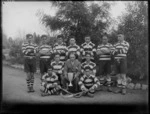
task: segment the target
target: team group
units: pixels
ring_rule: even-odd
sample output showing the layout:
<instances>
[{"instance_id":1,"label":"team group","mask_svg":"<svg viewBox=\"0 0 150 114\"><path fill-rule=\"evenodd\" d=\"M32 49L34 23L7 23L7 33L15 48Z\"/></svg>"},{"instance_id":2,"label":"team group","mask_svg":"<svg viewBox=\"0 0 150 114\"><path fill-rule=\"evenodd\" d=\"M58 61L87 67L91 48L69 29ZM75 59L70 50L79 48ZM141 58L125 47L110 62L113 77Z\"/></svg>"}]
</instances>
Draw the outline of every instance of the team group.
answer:
<instances>
[{"instance_id":1,"label":"team group","mask_svg":"<svg viewBox=\"0 0 150 114\"><path fill-rule=\"evenodd\" d=\"M47 39L48 39L47 35L41 35L41 43L38 47L33 41L33 34L27 34L26 39L27 41L22 44L22 51L24 55L24 70L27 75L26 83L27 81L28 92L34 92L33 86L34 84L34 74L36 71L36 56L40 56L40 61L41 85L41 96L57 95L61 93L61 90L68 90L68 85L72 84L75 92L83 91L84 95L88 95L89 97L93 97L97 89L102 85L101 80L105 79L106 84L108 87L108 91L112 91L111 86L111 76L110 78L112 59L113 59L117 75L117 88L116 93L126 94L126 87L127 81L126 83L127 60L127 54L129 47L129 43L124 40L124 34L118 34L118 42L113 45L110 42L109 44L107 35L102 36L102 42L96 47L94 43L92 43L90 36L85 36L85 42L79 47L76 43L75 37L70 37L69 42L69 46L65 45L67 44L63 42L63 36L58 34L57 38L57 42L52 46L47 44ZM97 62L95 58L98 58Z\"/></svg>"}]
</instances>

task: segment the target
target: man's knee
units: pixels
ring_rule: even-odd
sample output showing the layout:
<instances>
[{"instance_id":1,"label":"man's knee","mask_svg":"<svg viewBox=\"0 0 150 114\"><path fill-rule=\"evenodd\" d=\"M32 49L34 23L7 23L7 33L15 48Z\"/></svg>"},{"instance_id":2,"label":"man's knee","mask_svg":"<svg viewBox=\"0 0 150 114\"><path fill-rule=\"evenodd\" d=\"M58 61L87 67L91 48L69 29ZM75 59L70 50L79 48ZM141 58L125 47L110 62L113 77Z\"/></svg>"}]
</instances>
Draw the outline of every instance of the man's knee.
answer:
<instances>
[{"instance_id":1,"label":"man's knee","mask_svg":"<svg viewBox=\"0 0 150 114\"><path fill-rule=\"evenodd\" d=\"M26 73L27 77L27 80L30 80L31 79L31 75L28 71L28 73Z\"/></svg>"}]
</instances>

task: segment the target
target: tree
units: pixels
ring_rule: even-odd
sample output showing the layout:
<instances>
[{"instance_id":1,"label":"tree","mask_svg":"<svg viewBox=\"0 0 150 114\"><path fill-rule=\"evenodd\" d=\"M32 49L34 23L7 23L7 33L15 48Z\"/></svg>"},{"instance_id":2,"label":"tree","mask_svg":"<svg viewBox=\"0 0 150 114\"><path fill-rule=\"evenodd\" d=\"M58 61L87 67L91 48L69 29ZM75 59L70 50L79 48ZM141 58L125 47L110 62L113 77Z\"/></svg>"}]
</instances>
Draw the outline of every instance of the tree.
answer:
<instances>
[{"instance_id":1,"label":"tree","mask_svg":"<svg viewBox=\"0 0 150 114\"><path fill-rule=\"evenodd\" d=\"M121 24L119 24L118 31L119 32L123 33L125 36L126 42L127 40L130 44L130 48L128 54L128 69L129 69L128 73L131 75L142 77L146 75L147 75L147 66L148 61L147 60L148 52L147 48L148 44L148 7L147 2L143 1L138 1L136 2L128 3L127 8L128 13L122 17Z\"/></svg>"},{"instance_id":2,"label":"tree","mask_svg":"<svg viewBox=\"0 0 150 114\"><path fill-rule=\"evenodd\" d=\"M65 37L67 40L69 37L70 36L75 36L77 43L80 44L84 42L84 38L86 35L90 35L94 43L98 44L99 39L104 32L104 31L109 25L110 19L108 9L109 11L110 6L111 5L105 2L104 2L100 5L93 3L92 4L88 6L85 1L83 2L62 1L61 1L56 1L58 2L52 2L53 6L58 7L58 9L59 9L54 17L47 15L43 13L42 17L39 18L41 18L41 22L47 27L48 27L53 31L55 31L60 30L61 32Z\"/></svg>"},{"instance_id":3,"label":"tree","mask_svg":"<svg viewBox=\"0 0 150 114\"><path fill-rule=\"evenodd\" d=\"M2 39L3 43L3 49L8 48L9 48L9 43L6 35L4 33L3 35L3 41Z\"/></svg>"}]
</instances>

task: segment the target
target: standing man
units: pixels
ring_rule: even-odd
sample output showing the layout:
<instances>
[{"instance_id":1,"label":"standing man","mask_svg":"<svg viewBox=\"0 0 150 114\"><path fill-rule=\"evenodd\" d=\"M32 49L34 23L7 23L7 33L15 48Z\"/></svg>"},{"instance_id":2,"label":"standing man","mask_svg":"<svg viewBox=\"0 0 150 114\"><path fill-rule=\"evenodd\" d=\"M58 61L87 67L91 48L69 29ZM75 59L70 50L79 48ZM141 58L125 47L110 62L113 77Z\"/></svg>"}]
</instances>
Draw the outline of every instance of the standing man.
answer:
<instances>
[{"instance_id":1,"label":"standing man","mask_svg":"<svg viewBox=\"0 0 150 114\"><path fill-rule=\"evenodd\" d=\"M22 45L22 51L24 55L24 71L26 72L27 76L26 83L27 81L28 92L34 92L33 86L34 84L34 74L36 71L36 60L37 46L34 42L33 44L33 35L31 34L27 34L26 37L27 42L24 42Z\"/></svg>"},{"instance_id":2,"label":"standing man","mask_svg":"<svg viewBox=\"0 0 150 114\"><path fill-rule=\"evenodd\" d=\"M99 69L97 73L98 77L99 75L100 80L104 82L104 78L106 78L106 84L108 87L108 91L112 91L110 87L111 81L110 72L111 74L111 54L113 50L114 49L112 44L108 43L108 39L106 35L104 35L102 39L102 44L99 44L97 48L97 55L99 56L99 60L98 63ZM105 76L107 77L104 77Z\"/></svg>"},{"instance_id":3,"label":"standing man","mask_svg":"<svg viewBox=\"0 0 150 114\"><path fill-rule=\"evenodd\" d=\"M67 81L69 81L68 78L68 73L73 73L74 75L74 80L73 80L75 88L75 91L78 91L78 85L79 77L81 70L81 64L76 58L74 53L71 53L69 56L70 60L69 58L65 63L64 70L64 75L63 84L65 88L66 86Z\"/></svg>"},{"instance_id":4,"label":"standing man","mask_svg":"<svg viewBox=\"0 0 150 114\"><path fill-rule=\"evenodd\" d=\"M40 60L40 66L41 78L42 80L42 76L45 74L43 73L47 73L48 69L49 68L52 57L52 55L53 51L51 46L49 45L47 45L47 35L43 35L41 36L42 42L41 46L39 46L39 50Z\"/></svg>"},{"instance_id":5,"label":"standing man","mask_svg":"<svg viewBox=\"0 0 150 114\"><path fill-rule=\"evenodd\" d=\"M68 50L66 46L66 43L63 42L63 36L62 35L58 35L57 38L57 43L55 43L53 49L54 53L56 53L56 52L60 54L60 61L65 62L66 60L67 52Z\"/></svg>"},{"instance_id":6,"label":"standing man","mask_svg":"<svg viewBox=\"0 0 150 114\"><path fill-rule=\"evenodd\" d=\"M85 57L86 53L90 53L92 55L91 59L93 60L91 61L94 61L94 57L96 52L95 45L95 44L91 42L91 40L90 36L86 36L85 39L85 44L84 42L81 46L81 48L82 62L86 61L85 60Z\"/></svg>"},{"instance_id":7,"label":"standing man","mask_svg":"<svg viewBox=\"0 0 150 114\"><path fill-rule=\"evenodd\" d=\"M76 43L76 41L74 37L71 37L70 40L70 45L68 47L68 51L67 55L71 54L69 53L74 53L77 57L78 60L80 56L80 48Z\"/></svg>"},{"instance_id":8,"label":"standing man","mask_svg":"<svg viewBox=\"0 0 150 114\"><path fill-rule=\"evenodd\" d=\"M115 55L114 59L115 57L115 62L116 72L118 76L116 77L118 77L117 82L117 87L119 87L118 90L115 91L115 93L117 93L121 92L122 94L126 94L126 84L127 84L126 80L127 64L127 53L129 48L129 44L128 42L124 40L124 36L123 34L119 34L118 37L118 41L114 46L115 49L113 53Z\"/></svg>"}]
</instances>

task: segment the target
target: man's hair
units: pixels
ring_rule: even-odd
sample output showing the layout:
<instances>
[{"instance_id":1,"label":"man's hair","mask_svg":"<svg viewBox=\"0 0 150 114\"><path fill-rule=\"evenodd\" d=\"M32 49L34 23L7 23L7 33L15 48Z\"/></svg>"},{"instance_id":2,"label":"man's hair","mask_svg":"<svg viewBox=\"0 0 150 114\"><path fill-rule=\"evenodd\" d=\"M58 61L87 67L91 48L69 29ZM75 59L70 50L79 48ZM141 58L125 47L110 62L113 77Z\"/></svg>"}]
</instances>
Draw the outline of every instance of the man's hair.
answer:
<instances>
[{"instance_id":1,"label":"man's hair","mask_svg":"<svg viewBox=\"0 0 150 114\"><path fill-rule=\"evenodd\" d=\"M59 35L58 34L57 39L62 38L63 39L64 38L63 35Z\"/></svg>"},{"instance_id":2,"label":"man's hair","mask_svg":"<svg viewBox=\"0 0 150 114\"><path fill-rule=\"evenodd\" d=\"M42 40L45 36L47 39L47 34L46 36L45 34L41 36L41 38Z\"/></svg>"},{"instance_id":3,"label":"man's hair","mask_svg":"<svg viewBox=\"0 0 150 114\"><path fill-rule=\"evenodd\" d=\"M75 41L75 37L74 36L70 36L69 40L74 39Z\"/></svg>"},{"instance_id":4,"label":"man's hair","mask_svg":"<svg viewBox=\"0 0 150 114\"><path fill-rule=\"evenodd\" d=\"M87 37L91 38L90 35L86 35L85 38L86 40Z\"/></svg>"},{"instance_id":5,"label":"man's hair","mask_svg":"<svg viewBox=\"0 0 150 114\"><path fill-rule=\"evenodd\" d=\"M33 36L32 34L26 34L26 38L30 38L28 37L30 36L34 37Z\"/></svg>"}]
</instances>

